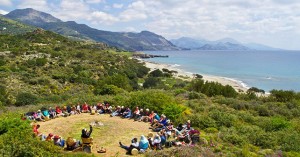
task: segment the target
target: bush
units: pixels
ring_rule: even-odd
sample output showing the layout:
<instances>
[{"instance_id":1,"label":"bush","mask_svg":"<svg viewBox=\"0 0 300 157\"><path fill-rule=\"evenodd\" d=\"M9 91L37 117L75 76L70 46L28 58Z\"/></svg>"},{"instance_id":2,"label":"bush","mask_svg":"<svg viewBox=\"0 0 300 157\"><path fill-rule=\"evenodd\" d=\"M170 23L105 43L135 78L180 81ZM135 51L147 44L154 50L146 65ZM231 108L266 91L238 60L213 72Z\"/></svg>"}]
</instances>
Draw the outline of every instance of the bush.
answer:
<instances>
[{"instance_id":1,"label":"bush","mask_svg":"<svg viewBox=\"0 0 300 157\"><path fill-rule=\"evenodd\" d=\"M43 66L47 63L47 59L45 58L37 58L36 60L36 64L35 62L36 66Z\"/></svg>"},{"instance_id":2,"label":"bush","mask_svg":"<svg viewBox=\"0 0 300 157\"><path fill-rule=\"evenodd\" d=\"M63 156L61 155L60 155L61 151L59 151L59 148L51 143L43 141L37 138L33 137L32 130L31 125L30 127L29 121L25 121L20 119L18 114L5 114L0 117L0 150L1 156L22 156L26 157L35 156Z\"/></svg>"},{"instance_id":3,"label":"bush","mask_svg":"<svg viewBox=\"0 0 300 157\"><path fill-rule=\"evenodd\" d=\"M158 78L152 77L148 77L143 84L143 87L146 88L156 87L159 83L160 85L161 80Z\"/></svg>"},{"instance_id":4,"label":"bush","mask_svg":"<svg viewBox=\"0 0 300 157\"><path fill-rule=\"evenodd\" d=\"M118 86L112 85L104 85L104 86L100 88L101 87L96 88L94 92L96 95L115 95L122 92L123 90L123 89L116 87Z\"/></svg>"},{"instance_id":5,"label":"bush","mask_svg":"<svg viewBox=\"0 0 300 157\"><path fill-rule=\"evenodd\" d=\"M199 99L200 98L200 94L196 92L193 92L193 91L189 93L189 99Z\"/></svg>"},{"instance_id":6,"label":"bush","mask_svg":"<svg viewBox=\"0 0 300 157\"><path fill-rule=\"evenodd\" d=\"M156 77L163 77L164 75L164 74L161 70L157 69L149 73L149 76Z\"/></svg>"},{"instance_id":7,"label":"bush","mask_svg":"<svg viewBox=\"0 0 300 157\"><path fill-rule=\"evenodd\" d=\"M124 106L128 106L132 108L137 106L141 108L149 108L150 110L158 112L159 114L164 113L166 113L166 116L171 117L177 118L179 117L181 113L179 112L183 112L184 108L175 103L174 97L161 90L146 90L142 91L134 92L130 93L130 97L128 101L126 102Z\"/></svg>"},{"instance_id":8,"label":"bush","mask_svg":"<svg viewBox=\"0 0 300 157\"><path fill-rule=\"evenodd\" d=\"M198 114L192 114L194 115L190 115L188 118L192 121L191 122L194 127L197 127L201 129L212 128L216 128L216 124L215 120L207 116L205 116Z\"/></svg>"},{"instance_id":9,"label":"bush","mask_svg":"<svg viewBox=\"0 0 300 157\"><path fill-rule=\"evenodd\" d=\"M23 92L25 93L19 93L16 98L16 101L15 105L18 106L22 106L32 104L34 105L37 104L37 100L38 100L36 96L30 93Z\"/></svg>"}]
</instances>

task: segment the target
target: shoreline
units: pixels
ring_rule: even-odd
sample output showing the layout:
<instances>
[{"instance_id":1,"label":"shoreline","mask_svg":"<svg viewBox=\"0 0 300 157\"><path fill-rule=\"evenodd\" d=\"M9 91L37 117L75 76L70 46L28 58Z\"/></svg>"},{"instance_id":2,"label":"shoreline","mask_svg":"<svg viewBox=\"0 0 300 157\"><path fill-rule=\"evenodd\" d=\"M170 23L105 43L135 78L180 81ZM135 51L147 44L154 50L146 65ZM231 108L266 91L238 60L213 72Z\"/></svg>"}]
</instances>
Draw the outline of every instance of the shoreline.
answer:
<instances>
[{"instance_id":1,"label":"shoreline","mask_svg":"<svg viewBox=\"0 0 300 157\"><path fill-rule=\"evenodd\" d=\"M179 72L177 74L173 75L176 78L178 78L186 80L191 80L194 78L193 73L189 72L187 72L177 67L181 65L173 65L165 64L149 61L142 59L137 59L144 63L146 67L150 68L150 72L151 71L158 69L163 70L161 69L166 69L175 71ZM225 78L227 77L209 75L198 73L203 76L203 79L204 81L217 82L223 85L229 85L233 87L237 92L241 92L244 93L249 89L246 84L241 81L233 79L234 78Z\"/></svg>"}]
</instances>

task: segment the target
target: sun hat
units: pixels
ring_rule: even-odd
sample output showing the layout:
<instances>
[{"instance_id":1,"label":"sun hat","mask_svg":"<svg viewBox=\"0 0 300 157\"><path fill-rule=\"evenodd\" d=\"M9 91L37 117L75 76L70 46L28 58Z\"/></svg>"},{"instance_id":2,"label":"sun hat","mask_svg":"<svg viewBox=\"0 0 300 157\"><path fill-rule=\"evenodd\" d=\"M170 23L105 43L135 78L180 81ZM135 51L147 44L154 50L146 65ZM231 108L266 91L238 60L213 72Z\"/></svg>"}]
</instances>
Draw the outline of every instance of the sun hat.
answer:
<instances>
[{"instance_id":1,"label":"sun hat","mask_svg":"<svg viewBox=\"0 0 300 157\"><path fill-rule=\"evenodd\" d=\"M148 107L146 110L147 111L149 111Z\"/></svg>"},{"instance_id":2,"label":"sun hat","mask_svg":"<svg viewBox=\"0 0 300 157\"><path fill-rule=\"evenodd\" d=\"M190 123L190 120L187 120L188 123Z\"/></svg>"},{"instance_id":3,"label":"sun hat","mask_svg":"<svg viewBox=\"0 0 300 157\"><path fill-rule=\"evenodd\" d=\"M139 151L135 148L134 148L131 150L131 154L134 156L138 155Z\"/></svg>"},{"instance_id":4,"label":"sun hat","mask_svg":"<svg viewBox=\"0 0 300 157\"><path fill-rule=\"evenodd\" d=\"M153 133L151 132L149 132L147 137L150 138L154 137L153 136Z\"/></svg>"},{"instance_id":5,"label":"sun hat","mask_svg":"<svg viewBox=\"0 0 300 157\"><path fill-rule=\"evenodd\" d=\"M51 137L54 135L51 133L50 132L48 136Z\"/></svg>"},{"instance_id":6,"label":"sun hat","mask_svg":"<svg viewBox=\"0 0 300 157\"><path fill-rule=\"evenodd\" d=\"M54 139L59 139L60 138L57 134L56 136L55 134Z\"/></svg>"}]
</instances>

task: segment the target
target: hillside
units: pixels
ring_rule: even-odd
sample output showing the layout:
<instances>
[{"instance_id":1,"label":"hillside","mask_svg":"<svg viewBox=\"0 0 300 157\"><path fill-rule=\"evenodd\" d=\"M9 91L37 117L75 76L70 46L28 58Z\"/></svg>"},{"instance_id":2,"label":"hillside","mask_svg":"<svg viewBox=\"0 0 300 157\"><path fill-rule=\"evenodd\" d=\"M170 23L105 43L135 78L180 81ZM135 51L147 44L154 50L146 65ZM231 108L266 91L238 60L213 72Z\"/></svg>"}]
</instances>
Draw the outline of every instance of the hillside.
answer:
<instances>
[{"instance_id":1,"label":"hillside","mask_svg":"<svg viewBox=\"0 0 300 157\"><path fill-rule=\"evenodd\" d=\"M163 37L147 31L143 31L139 33L135 33L127 32L129 33L118 32L114 32L99 30L95 29L83 24L78 24L73 21L63 22L49 14L31 9L17 9L5 15L5 17L25 23L31 25L43 28L43 29L50 30L63 35L67 36L87 40L85 39L90 39L108 44L108 45L131 51L156 50L179 50L174 45Z\"/></svg>"},{"instance_id":2,"label":"hillside","mask_svg":"<svg viewBox=\"0 0 300 157\"><path fill-rule=\"evenodd\" d=\"M53 32L38 29L34 31L17 35L0 35L0 151L3 156L89 156L89 154L66 152L61 148L54 146L52 142L41 141L37 138L32 138L32 128L30 120L22 120L24 113L58 106L63 107L86 103L93 105L103 102L107 102L114 107L123 106L133 109L137 107L154 111L159 115L164 114L177 126L191 120L191 126L201 131L199 143L195 146L176 147L155 151L149 151L145 155L150 157L161 156L184 156L188 157L201 156L279 156L292 157L300 155L300 94L293 91L272 90L268 97L260 96L264 91L257 88L251 88L245 93L238 93L230 86L224 86L216 82L206 82L200 78L195 78L189 82L171 77L177 72L166 69L151 71L137 60L131 58L130 52L121 52L104 44L81 41L74 41ZM102 129L95 130L96 144L103 145L110 151L119 149L117 143L119 139L126 144L130 143L129 139L148 133L145 124L117 118L112 120L106 114L92 117L88 114L82 114L75 117L62 117L43 123L40 130L46 133L53 132L64 137L71 136L79 139L81 129L92 119L102 121L108 125ZM124 125L124 130L112 135L113 131ZM125 156L125 150L116 155ZM106 131L107 136L103 135Z\"/></svg>"},{"instance_id":3,"label":"hillside","mask_svg":"<svg viewBox=\"0 0 300 157\"><path fill-rule=\"evenodd\" d=\"M37 28L30 26L29 26L13 20L11 20L2 16L0 16L0 34L21 34L32 31Z\"/></svg>"},{"instance_id":4,"label":"hillside","mask_svg":"<svg viewBox=\"0 0 300 157\"><path fill-rule=\"evenodd\" d=\"M1 73L0 80L0 85L5 86L5 90L10 92L6 94L8 104L16 103L16 98L20 91L36 94L47 99L63 93L70 95L83 92L89 93L93 93L96 88L108 81L117 90L125 89L129 91L138 88L137 79L144 76L148 72L147 68L138 63L138 61L129 59L120 53L115 55L111 53L117 51L101 43L95 43L71 41L66 38L52 32L39 30L22 35L13 36L5 35L0 36L0 60L1 64L0 69ZM119 79L124 80L121 82L115 82ZM100 77L102 81L98 81Z\"/></svg>"}]
</instances>

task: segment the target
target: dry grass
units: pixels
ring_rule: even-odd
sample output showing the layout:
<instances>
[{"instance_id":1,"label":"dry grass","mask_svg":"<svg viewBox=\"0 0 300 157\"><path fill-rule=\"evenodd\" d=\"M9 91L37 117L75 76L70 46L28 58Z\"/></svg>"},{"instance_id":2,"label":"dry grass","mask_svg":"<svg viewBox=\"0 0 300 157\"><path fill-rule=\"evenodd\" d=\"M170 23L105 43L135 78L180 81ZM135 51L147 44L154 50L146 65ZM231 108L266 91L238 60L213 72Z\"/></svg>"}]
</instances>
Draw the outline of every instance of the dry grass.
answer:
<instances>
[{"instance_id":1,"label":"dry grass","mask_svg":"<svg viewBox=\"0 0 300 157\"><path fill-rule=\"evenodd\" d=\"M89 128L89 125L91 122L98 121L105 125L98 128L95 126L93 131L92 136L94 140L94 146L92 150L93 154L97 156L125 156L126 151L119 147L119 141L122 141L123 144L129 145L132 138L136 137L139 139L141 135L147 135L149 131L148 126L149 128L149 123L140 122L136 122L132 120L124 119L119 118L121 117L111 117L108 115L92 115L85 113L86 114L74 115L67 117L62 117L58 118L48 121L39 123L41 126L39 130L44 134L53 133L54 135L58 135L66 139L69 137L72 137L76 139L80 139L81 131L84 128ZM107 149L107 152L104 154L98 154L96 150L102 147Z\"/></svg>"}]
</instances>

